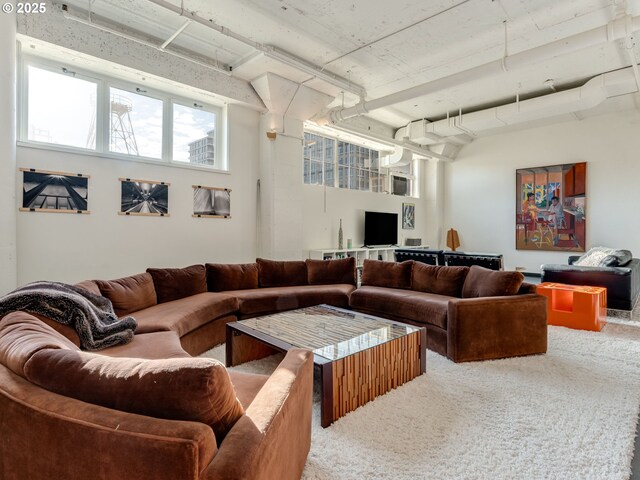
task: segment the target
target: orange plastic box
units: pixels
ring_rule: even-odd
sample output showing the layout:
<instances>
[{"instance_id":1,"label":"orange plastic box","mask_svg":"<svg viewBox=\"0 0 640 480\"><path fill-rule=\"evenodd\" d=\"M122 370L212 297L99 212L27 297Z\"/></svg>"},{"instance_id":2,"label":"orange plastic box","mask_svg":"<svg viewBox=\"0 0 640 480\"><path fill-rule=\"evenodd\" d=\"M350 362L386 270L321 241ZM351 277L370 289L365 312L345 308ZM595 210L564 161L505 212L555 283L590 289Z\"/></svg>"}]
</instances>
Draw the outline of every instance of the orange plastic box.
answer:
<instances>
[{"instance_id":1,"label":"orange plastic box","mask_svg":"<svg viewBox=\"0 0 640 480\"><path fill-rule=\"evenodd\" d=\"M570 328L596 331L600 331L606 323L606 287L577 286L545 282L537 286L537 293L546 296L548 300L547 305L548 318L547 323L551 325L562 326Z\"/></svg>"}]
</instances>

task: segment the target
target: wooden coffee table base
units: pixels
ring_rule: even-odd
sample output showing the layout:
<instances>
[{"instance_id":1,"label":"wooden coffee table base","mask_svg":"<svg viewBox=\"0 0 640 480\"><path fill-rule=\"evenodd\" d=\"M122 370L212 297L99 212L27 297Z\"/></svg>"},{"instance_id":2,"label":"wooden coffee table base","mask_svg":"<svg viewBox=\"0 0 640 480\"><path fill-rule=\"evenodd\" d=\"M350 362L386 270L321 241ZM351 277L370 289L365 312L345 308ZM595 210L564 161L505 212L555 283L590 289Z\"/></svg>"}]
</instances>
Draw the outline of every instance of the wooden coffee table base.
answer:
<instances>
[{"instance_id":1,"label":"wooden coffee table base","mask_svg":"<svg viewBox=\"0 0 640 480\"><path fill-rule=\"evenodd\" d=\"M426 329L424 328L407 335L333 361L316 355L315 362L319 367L321 376L321 426L327 427L336 420L368 402L411 380L425 372L426 368ZM252 360L263 358L277 351L287 351L289 346L285 343L281 345L275 344L272 338L262 337L258 332L254 335L236 330L233 323L227 325L226 361L228 367Z\"/></svg>"}]
</instances>

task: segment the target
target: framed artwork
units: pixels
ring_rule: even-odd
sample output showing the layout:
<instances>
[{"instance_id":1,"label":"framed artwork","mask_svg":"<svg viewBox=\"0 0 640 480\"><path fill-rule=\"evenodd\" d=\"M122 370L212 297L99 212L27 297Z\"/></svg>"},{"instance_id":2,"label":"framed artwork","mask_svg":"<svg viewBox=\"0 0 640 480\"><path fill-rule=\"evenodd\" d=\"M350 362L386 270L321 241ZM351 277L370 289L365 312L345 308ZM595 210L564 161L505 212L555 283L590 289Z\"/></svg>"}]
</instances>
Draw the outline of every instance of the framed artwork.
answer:
<instances>
[{"instance_id":1,"label":"framed artwork","mask_svg":"<svg viewBox=\"0 0 640 480\"><path fill-rule=\"evenodd\" d=\"M210 187L193 185L193 217L218 218L231 218L230 211L230 196L231 190L226 188Z\"/></svg>"},{"instance_id":2,"label":"framed artwork","mask_svg":"<svg viewBox=\"0 0 640 480\"><path fill-rule=\"evenodd\" d=\"M402 229L415 229L415 204L411 203L402 203Z\"/></svg>"},{"instance_id":3,"label":"framed artwork","mask_svg":"<svg viewBox=\"0 0 640 480\"><path fill-rule=\"evenodd\" d=\"M124 178L120 178L121 186L121 205L119 215L126 215L157 216L169 216L168 205L168 195L169 183L153 181Z\"/></svg>"},{"instance_id":4,"label":"framed artwork","mask_svg":"<svg viewBox=\"0 0 640 480\"><path fill-rule=\"evenodd\" d=\"M23 187L22 206L19 211L61 213L75 213L86 214L91 213L88 209L88 175L20 168L23 173Z\"/></svg>"},{"instance_id":5,"label":"framed artwork","mask_svg":"<svg viewBox=\"0 0 640 480\"><path fill-rule=\"evenodd\" d=\"M516 204L515 227L516 249L521 250L584 252L586 243L586 178L587 162L575 163L520 169L516 170Z\"/></svg>"}]
</instances>

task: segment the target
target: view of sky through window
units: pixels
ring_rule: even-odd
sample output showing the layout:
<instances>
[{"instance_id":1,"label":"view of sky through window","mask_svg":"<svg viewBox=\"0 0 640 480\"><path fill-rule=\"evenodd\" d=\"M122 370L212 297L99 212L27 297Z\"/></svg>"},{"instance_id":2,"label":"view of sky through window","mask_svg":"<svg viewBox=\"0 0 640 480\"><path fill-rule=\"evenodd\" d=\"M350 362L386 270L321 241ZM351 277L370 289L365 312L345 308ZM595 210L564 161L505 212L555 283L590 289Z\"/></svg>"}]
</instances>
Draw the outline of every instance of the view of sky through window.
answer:
<instances>
[{"instance_id":1,"label":"view of sky through window","mask_svg":"<svg viewBox=\"0 0 640 480\"><path fill-rule=\"evenodd\" d=\"M97 84L77 78L70 74L55 73L50 71L30 66L28 70L28 127L27 138L30 140L83 148L95 148L95 140L96 102Z\"/></svg>"}]
</instances>

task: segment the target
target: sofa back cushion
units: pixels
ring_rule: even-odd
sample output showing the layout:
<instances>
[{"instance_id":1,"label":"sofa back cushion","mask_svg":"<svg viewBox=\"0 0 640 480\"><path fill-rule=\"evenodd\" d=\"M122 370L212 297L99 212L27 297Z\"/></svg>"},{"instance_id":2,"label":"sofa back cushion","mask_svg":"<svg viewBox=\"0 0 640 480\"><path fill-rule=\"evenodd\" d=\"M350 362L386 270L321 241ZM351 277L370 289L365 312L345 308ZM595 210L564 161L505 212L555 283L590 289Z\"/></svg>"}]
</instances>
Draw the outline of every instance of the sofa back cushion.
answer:
<instances>
[{"instance_id":1,"label":"sofa back cushion","mask_svg":"<svg viewBox=\"0 0 640 480\"><path fill-rule=\"evenodd\" d=\"M429 265L419 262L414 263L412 273L412 289L423 292L455 297L461 297L465 279L469 271L469 267L463 266L439 266Z\"/></svg>"},{"instance_id":2,"label":"sofa back cushion","mask_svg":"<svg viewBox=\"0 0 640 480\"><path fill-rule=\"evenodd\" d=\"M308 283L312 285L348 284L353 285L357 285L356 260L353 256L342 259L326 260L317 260L307 259L306 261L308 276Z\"/></svg>"},{"instance_id":3,"label":"sofa back cushion","mask_svg":"<svg viewBox=\"0 0 640 480\"><path fill-rule=\"evenodd\" d=\"M256 260L258 268L259 287L279 287L307 285L307 264L303 261L276 261L259 258Z\"/></svg>"},{"instance_id":4,"label":"sofa back cushion","mask_svg":"<svg viewBox=\"0 0 640 480\"><path fill-rule=\"evenodd\" d=\"M362 283L363 286L373 286L404 289L410 289L412 280L412 269L414 264L413 260L404 261L400 263L365 259L363 264Z\"/></svg>"},{"instance_id":5,"label":"sofa back cushion","mask_svg":"<svg viewBox=\"0 0 640 480\"><path fill-rule=\"evenodd\" d=\"M113 358L77 350L43 349L32 355L24 366L25 377L34 384L53 392L89 403L127 412L160 418L201 422L211 426L219 444L234 424L245 412L238 400L225 367L217 360L202 358L177 358L161 360L148 360L132 358Z\"/></svg>"},{"instance_id":6,"label":"sofa back cushion","mask_svg":"<svg viewBox=\"0 0 640 480\"><path fill-rule=\"evenodd\" d=\"M112 303L116 314L121 317L157 304L156 294L152 278L149 273L143 273L110 281L101 280L94 280L98 286L102 295L109 299Z\"/></svg>"},{"instance_id":7,"label":"sofa back cushion","mask_svg":"<svg viewBox=\"0 0 640 480\"><path fill-rule=\"evenodd\" d=\"M148 268L147 271L152 277L157 299L157 303L163 303L206 292L207 291L206 272L204 265L193 265L185 268Z\"/></svg>"},{"instance_id":8,"label":"sofa back cushion","mask_svg":"<svg viewBox=\"0 0 640 480\"><path fill-rule=\"evenodd\" d=\"M471 266L465 280L462 292L462 298L484 297L513 295L517 294L524 280L524 274L514 271L496 271L477 266Z\"/></svg>"},{"instance_id":9,"label":"sofa back cushion","mask_svg":"<svg viewBox=\"0 0 640 480\"><path fill-rule=\"evenodd\" d=\"M101 295L100 289L99 288L97 284L93 281L89 280L85 280L74 285L77 287L82 288L92 293L97 295Z\"/></svg>"},{"instance_id":10,"label":"sofa back cushion","mask_svg":"<svg viewBox=\"0 0 640 480\"><path fill-rule=\"evenodd\" d=\"M252 289L257 289L259 285L258 280L258 268L257 263L239 264L218 264L206 263L206 269L207 283L208 291L213 292Z\"/></svg>"},{"instance_id":11,"label":"sofa back cushion","mask_svg":"<svg viewBox=\"0 0 640 480\"><path fill-rule=\"evenodd\" d=\"M24 367L28 360L37 352L44 349L64 349L72 351L79 351L78 347L62 335L36 317L26 312L18 311L9 314L0 319L0 363L18 375L26 378L24 371Z\"/></svg>"}]
</instances>

